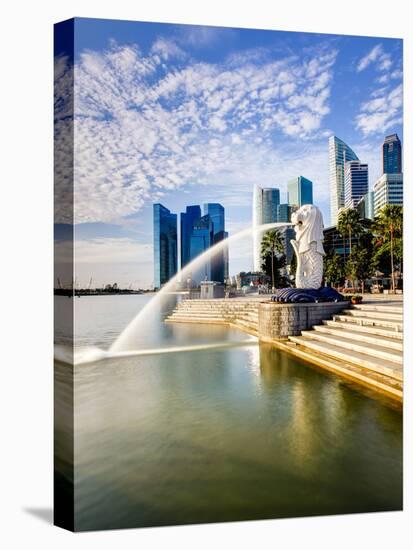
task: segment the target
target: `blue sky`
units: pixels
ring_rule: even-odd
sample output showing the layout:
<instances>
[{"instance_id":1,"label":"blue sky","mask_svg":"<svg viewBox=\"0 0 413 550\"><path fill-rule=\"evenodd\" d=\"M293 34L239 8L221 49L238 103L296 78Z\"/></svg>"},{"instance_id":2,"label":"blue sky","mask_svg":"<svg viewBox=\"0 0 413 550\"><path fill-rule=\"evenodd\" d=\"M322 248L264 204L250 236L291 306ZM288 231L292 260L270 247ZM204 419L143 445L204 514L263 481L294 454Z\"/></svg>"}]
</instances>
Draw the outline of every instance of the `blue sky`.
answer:
<instances>
[{"instance_id":1,"label":"blue sky","mask_svg":"<svg viewBox=\"0 0 413 550\"><path fill-rule=\"evenodd\" d=\"M335 134L349 144L362 160L369 163L370 186L380 174L381 146L385 134L397 132L402 140L402 40L396 39L346 36L87 19L75 19L75 165L76 269L79 282L86 283L92 275L97 284L116 281L122 285L147 286L152 284L152 203L160 202L175 212L181 212L188 203L221 202L226 209L227 228L231 234L251 224L252 184L279 187L284 202L287 180L301 174L314 182L314 202L323 212L325 225L329 224L328 137ZM252 268L252 257L249 242L230 249L230 273ZM67 91L70 59L57 47L57 90ZM65 105L57 108L57 132L63 135ZM62 224L69 221L63 207L56 215ZM58 231L64 248L65 229L61 224Z\"/></svg>"}]
</instances>

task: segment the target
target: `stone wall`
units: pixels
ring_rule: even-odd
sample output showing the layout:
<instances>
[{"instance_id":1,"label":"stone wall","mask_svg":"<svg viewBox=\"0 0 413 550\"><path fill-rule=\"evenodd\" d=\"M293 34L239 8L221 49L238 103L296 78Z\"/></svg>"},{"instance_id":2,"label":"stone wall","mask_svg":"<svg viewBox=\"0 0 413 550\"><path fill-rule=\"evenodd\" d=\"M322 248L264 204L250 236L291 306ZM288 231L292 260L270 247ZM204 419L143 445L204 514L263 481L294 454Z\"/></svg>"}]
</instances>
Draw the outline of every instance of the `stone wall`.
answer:
<instances>
[{"instance_id":1,"label":"stone wall","mask_svg":"<svg viewBox=\"0 0 413 550\"><path fill-rule=\"evenodd\" d=\"M268 301L259 304L258 321L258 329L259 339L264 341L279 340L285 340L290 336L295 336L300 335L302 330L311 329L313 325L322 324L323 320L331 319L333 315L349 307L348 301L336 303L312 303L290 304L282 304Z\"/></svg>"}]
</instances>

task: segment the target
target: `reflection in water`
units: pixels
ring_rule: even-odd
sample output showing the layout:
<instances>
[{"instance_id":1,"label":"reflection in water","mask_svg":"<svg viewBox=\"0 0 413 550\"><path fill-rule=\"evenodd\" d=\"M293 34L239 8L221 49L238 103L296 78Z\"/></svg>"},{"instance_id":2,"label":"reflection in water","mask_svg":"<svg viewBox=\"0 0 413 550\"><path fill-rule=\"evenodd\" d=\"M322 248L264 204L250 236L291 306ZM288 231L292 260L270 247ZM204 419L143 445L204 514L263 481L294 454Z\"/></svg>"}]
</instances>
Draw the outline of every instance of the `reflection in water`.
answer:
<instances>
[{"instance_id":1,"label":"reflection in water","mask_svg":"<svg viewBox=\"0 0 413 550\"><path fill-rule=\"evenodd\" d=\"M402 425L400 411L392 410L384 401L370 399L347 384L265 344L251 346L107 359L71 367L57 362L55 373L56 404L55 447L56 482L66 500L60 507L72 504L71 482L75 480L75 529L82 530L253 519L400 509L402 504ZM118 333L150 297L144 296L101 296L76 299L75 332L77 349L95 345L108 349ZM221 326L183 325L164 324L162 311L157 322L136 335L138 348L230 344L250 338L247 334Z\"/></svg>"},{"instance_id":2,"label":"reflection in water","mask_svg":"<svg viewBox=\"0 0 413 550\"><path fill-rule=\"evenodd\" d=\"M349 388L266 345L258 347L135 358L85 365L75 368L75 478L76 527L80 530L234 520L401 509L401 416L378 401L368 399ZM64 439L64 431L57 436Z\"/></svg>"}]
</instances>

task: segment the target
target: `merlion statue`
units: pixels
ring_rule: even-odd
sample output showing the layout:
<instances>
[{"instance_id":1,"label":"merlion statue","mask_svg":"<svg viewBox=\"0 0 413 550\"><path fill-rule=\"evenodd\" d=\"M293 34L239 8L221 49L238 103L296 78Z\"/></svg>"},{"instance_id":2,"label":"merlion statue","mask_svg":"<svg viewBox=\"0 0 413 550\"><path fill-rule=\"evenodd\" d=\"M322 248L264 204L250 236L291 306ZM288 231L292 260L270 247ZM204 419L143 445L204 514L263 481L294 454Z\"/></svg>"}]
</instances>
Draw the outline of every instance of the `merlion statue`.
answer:
<instances>
[{"instance_id":1,"label":"merlion statue","mask_svg":"<svg viewBox=\"0 0 413 550\"><path fill-rule=\"evenodd\" d=\"M292 214L291 220L294 226L296 235L296 240L290 240L296 255L297 263L295 285L297 289L319 289L321 285L323 276L323 257L325 253L323 246L323 221L321 212L315 205L307 204L299 208L296 212Z\"/></svg>"},{"instance_id":2,"label":"merlion statue","mask_svg":"<svg viewBox=\"0 0 413 550\"><path fill-rule=\"evenodd\" d=\"M323 275L323 258L325 254L323 246L323 220L320 210L314 205L304 205L293 214L291 221L295 228L296 240L291 240L297 259L297 266L295 282L297 288L292 287L277 289L270 301L284 303L342 302L345 298L336 290L328 286L321 287Z\"/></svg>"}]
</instances>

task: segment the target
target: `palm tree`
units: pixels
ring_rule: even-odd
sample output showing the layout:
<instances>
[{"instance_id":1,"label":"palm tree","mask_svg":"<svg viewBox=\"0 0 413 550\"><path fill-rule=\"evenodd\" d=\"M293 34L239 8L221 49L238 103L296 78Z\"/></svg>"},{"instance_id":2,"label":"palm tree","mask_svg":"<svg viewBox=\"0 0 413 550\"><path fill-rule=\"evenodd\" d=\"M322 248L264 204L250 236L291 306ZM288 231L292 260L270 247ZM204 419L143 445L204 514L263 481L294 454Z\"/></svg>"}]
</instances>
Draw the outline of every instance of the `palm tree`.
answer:
<instances>
[{"instance_id":1,"label":"palm tree","mask_svg":"<svg viewBox=\"0 0 413 550\"><path fill-rule=\"evenodd\" d=\"M390 241L390 257L392 284L392 291L395 291L394 249L394 241L396 237L401 236L403 224L403 209L401 205L388 204L381 208L377 216L374 221L374 230L378 235L376 239L379 242L383 242L389 239Z\"/></svg>"},{"instance_id":2,"label":"palm tree","mask_svg":"<svg viewBox=\"0 0 413 550\"><path fill-rule=\"evenodd\" d=\"M274 262L274 258L277 252L282 254L284 251L284 246L283 239L279 231L275 229L271 229L265 233L262 239L261 244L261 255L264 257L271 254L271 264L272 286L272 292L276 291L275 290L275 283Z\"/></svg>"},{"instance_id":3,"label":"palm tree","mask_svg":"<svg viewBox=\"0 0 413 550\"><path fill-rule=\"evenodd\" d=\"M353 208L348 208L341 210L339 214L337 228L339 232L344 238L348 235L349 241L350 255L352 248L352 237L358 235L362 232L363 228L358 211ZM344 243L344 259L345 257L345 241Z\"/></svg>"}]
</instances>

